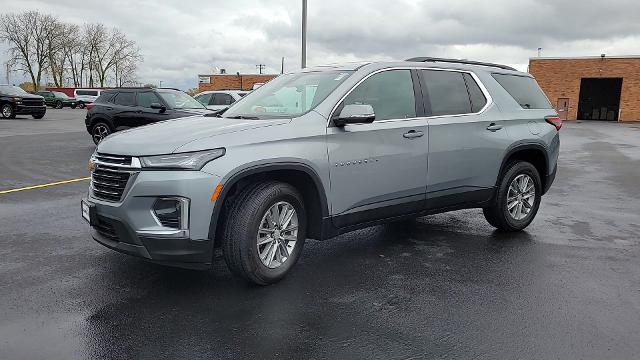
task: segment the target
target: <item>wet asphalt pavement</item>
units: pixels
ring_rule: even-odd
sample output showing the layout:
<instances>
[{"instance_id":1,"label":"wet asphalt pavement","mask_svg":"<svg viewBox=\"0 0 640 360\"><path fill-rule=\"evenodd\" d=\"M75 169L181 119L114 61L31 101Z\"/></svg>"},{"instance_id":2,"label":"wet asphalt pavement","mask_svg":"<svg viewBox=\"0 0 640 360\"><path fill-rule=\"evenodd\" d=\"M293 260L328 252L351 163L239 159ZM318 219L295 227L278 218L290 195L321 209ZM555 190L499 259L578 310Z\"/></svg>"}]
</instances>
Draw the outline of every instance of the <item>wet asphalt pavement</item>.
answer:
<instances>
[{"instance_id":1,"label":"wet asphalt pavement","mask_svg":"<svg viewBox=\"0 0 640 360\"><path fill-rule=\"evenodd\" d=\"M559 174L531 227L518 234L497 233L486 223L480 210L467 210L422 218L415 222L373 227L323 242L307 241L301 260L285 280L269 287L252 287L233 277L219 257L212 272L199 272L162 267L108 250L89 238L87 224L81 219L79 202L89 184L83 182L0 195L0 359L143 358L340 358L444 358L547 358L640 359L640 125L584 122L566 124L562 131ZM43 121L24 117L14 120L0 120L0 190L88 176L86 161L95 148L83 127L84 110L50 110Z\"/></svg>"}]
</instances>

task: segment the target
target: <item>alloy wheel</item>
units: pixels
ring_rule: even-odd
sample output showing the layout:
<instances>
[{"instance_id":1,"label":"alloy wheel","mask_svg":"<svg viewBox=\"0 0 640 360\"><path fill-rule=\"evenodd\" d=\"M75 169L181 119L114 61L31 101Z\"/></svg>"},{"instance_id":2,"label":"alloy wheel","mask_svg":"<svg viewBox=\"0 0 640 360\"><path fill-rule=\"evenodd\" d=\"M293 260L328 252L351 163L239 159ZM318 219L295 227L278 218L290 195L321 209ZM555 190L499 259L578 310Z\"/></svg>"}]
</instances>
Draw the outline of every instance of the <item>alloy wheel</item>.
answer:
<instances>
[{"instance_id":1,"label":"alloy wheel","mask_svg":"<svg viewBox=\"0 0 640 360\"><path fill-rule=\"evenodd\" d=\"M507 198L507 210L512 218L516 220L521 220L527 217L534 205L535 199L535 185L533 180L528 174L520 174L513 179L508 189Z\"/></svg>"},{"instance_id":2,"label":"alloy wheel","mask_svg":"<svg viewBox=\"0 0 640 360\"><path fill-rule=\"evenodd\" d=\"M274 269L283 265L289 258L296 245L298 233L298 217L295 209L289 202L281 201L270 207L263 216L258 229L257 240L257 252L260 259L263 264L270 269Z\"/></svg>"},{"instance_id":3,"label":"alloy wheel","mask_svg":"<svg viewBox=\"0 0 640 360\"><path fill-rule=\"evenodd\" d=\"M93 137L94 141L96 144L103 140L104 138L108 136L110 132L106 125L100 124L99 124L94 127L93 132Z\"/></svg>"},{"instance_id":4,"label":"alloy wheel","mask_svg":"<svg viewBox=\"0 0 640 360\"><path fill-rule=\"evenodd\" d=\"M10 117L12 113L12 109L10 105L6 104L2 107L2 113L3 117L8 118Z\"/></svg>"}]
</instances>

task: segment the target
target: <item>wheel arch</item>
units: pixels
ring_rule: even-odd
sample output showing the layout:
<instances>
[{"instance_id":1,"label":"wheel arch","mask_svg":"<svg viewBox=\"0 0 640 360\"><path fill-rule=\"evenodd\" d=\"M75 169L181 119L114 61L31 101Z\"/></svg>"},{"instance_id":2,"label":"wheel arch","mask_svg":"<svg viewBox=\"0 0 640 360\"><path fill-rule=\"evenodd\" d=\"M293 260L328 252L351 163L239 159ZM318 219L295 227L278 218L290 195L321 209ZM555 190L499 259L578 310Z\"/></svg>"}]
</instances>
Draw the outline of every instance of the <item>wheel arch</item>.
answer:
<instances>
[{"instance_id":1,"label":"wheel arch","mask_svg":"<svg viewBox=\"0 0 640 360\"><path fill-rule=\"evenodd\" d=\"M506 152L502 162L499 174L500 174L496 181L496 186L497 186L509 163L513 162L515 160L521 160L529 162L538 170L542 184L542 189L546 189L546 182L548 181L549 171L549 157L547 148L543 145L538 143L519 143L514 145Z\"/></svg>"},{"instance_id":2,"label":"wheel arch","mask_svg":"<svg viewBox=\"0 0 640 360\"><path fill-rule=\"evenodd\" d=\"M308 165L302 163L286 162L257 165L237 171L223 181L223 187L214 205L209 230L209 239L213 240L216 247L220 244L216 241L221 235L221 231L224 227L225 216L229 206L229 202L246 187L259 181L275 179L292 185L299 191L303 197L308 222L307 227L307 238L322 239L322 219L327 217L329 212L326 194L322 181L316 171Z\"/></svg>"}]
</instances>

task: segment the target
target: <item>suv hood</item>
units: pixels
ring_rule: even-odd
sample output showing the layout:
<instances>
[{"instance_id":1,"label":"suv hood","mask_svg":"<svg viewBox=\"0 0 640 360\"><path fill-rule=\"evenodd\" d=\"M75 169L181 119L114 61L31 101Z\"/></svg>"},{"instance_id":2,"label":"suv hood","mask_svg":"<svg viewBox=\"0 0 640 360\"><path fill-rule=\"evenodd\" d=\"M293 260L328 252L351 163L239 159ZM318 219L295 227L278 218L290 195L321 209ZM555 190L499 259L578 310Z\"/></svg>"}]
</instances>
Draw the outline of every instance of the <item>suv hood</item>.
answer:
<instances>
[{"instance_id":1,"label":"suv hood","mask_svg":"<svg viewBox=\"0 0 640 360\"><path fill-rule=\"evenodd\" d=\"M98 145L97 150L102 153L137 156L165 154L171 153L180 147L193 141L209 137L252 129L289 123L292 119L245 120L197 116L188 117L165 121L145 126L114 133L109 136ZM225 144L216 144L208 148L221 147Z\"/></svg>"},{"instance_id":2,"label":"suv hood","mask_svg":"<svg viewBox=\"0 0 640 360\"><path fill-rule=\"evenodd\" d=\"M24 99L34 99L41 100L45 98L41 96L34 94L22 94L18 95L7 95L5 96L18 97Z\"/></svg>"}]
</instances>

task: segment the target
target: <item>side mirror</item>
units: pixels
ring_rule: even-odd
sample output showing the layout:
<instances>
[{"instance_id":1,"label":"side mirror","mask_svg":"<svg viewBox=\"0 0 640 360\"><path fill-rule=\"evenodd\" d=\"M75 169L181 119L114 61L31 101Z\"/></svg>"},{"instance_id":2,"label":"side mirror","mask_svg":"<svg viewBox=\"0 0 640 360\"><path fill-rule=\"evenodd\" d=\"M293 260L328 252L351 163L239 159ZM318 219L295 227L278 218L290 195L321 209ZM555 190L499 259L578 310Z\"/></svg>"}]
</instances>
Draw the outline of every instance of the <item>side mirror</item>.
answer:
<instances>
[{"instance_id":1,"label":"side mirror","mask_svg":"<svg viewBox=\"0 0 640 360\"><path fill-rule=\"evenodd\" d=\"M163 105L159 103L151 103L150 106L151 109L155 109L160 111L162 113L166 111L166 107Z\"/></svg>"},{"instance_id":2,"label":"side mirror","mask_svg":"<svg viewBox=\"0 0 640 360\"><path fill-rule=\"evenodd\" d=\"M375 119L375 114L372 106L367 104L348 104L343 107L338 116L333 119L334 124L339 127L343 127L348 124L368 123L372 123Z\"/></svg>"}]
</instances>

